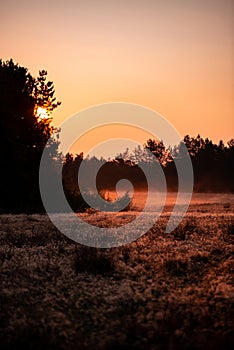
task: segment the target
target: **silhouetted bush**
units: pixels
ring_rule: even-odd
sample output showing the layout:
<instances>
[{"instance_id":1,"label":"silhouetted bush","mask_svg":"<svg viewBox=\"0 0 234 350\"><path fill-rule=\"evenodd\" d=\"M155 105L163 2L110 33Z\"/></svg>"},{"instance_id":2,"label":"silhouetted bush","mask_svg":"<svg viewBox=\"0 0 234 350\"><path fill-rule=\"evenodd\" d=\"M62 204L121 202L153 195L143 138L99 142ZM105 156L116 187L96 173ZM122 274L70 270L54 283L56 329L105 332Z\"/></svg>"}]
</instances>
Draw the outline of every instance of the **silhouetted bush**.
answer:
<instances>
[{"instance_id":1,"label":"silhouetted bush","mask_svg":"<svg viewBox=\"0 0 234 350\"><path fill-rule=\"evenodd\" d=\"M95 210L102 211L109 211L109 206L107 205L113 201L108 197L108 193L106 196L104 190L100 195L104 199L105 203L104 201L100 206L99 201L99 195L94 194L91 192L86 192L85 195L86 195L85 200L83 197L81 193L78 193L66 192L66 197L71 208L74 212L85 212L88 208L94 208ZM131 206L131 201L130 197L128 193L127 193L120 197L112 204L111 211L116 212L114 211L126 211L130 210ZM91 207L89 203L93 203L93 206ZM120 210L119 210L120 208L124 208Z\"/></svg>"}]
</instances>

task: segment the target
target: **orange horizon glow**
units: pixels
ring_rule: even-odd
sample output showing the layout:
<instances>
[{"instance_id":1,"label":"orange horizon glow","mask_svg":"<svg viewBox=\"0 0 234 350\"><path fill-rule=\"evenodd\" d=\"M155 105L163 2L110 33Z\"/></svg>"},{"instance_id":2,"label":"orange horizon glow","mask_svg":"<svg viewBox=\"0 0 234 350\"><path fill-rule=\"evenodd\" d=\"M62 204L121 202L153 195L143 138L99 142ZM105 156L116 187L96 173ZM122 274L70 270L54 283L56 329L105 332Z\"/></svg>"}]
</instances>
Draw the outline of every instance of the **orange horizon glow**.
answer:
<instances>
[{"instance_id":1,"label":"orange horizon glow","mask_svg":"<svg viewBox=\"0 0 234 350\"><path fill-rule=\"evenodd\" d=\"M48 78L54 82L57 99L62 101L62 105L53 112L53 125L58 126L67 118L81 110L97 104L112 102L130 102L148 107L156 111L169 120L183 137L185 135L207 137L217 143L221 139L225 142L234 137L234 46L233 42L234 24L234 2L229 0L186 1L176 0L146 0L142 2L129 0L124 1L90 0L80 2L73 0L29 1L2 0L1 5L0 24L1 36L1 59L6 60L12 58L21 65L28 68L32 75L37 76L40 69L48 70ZM87 144L93 144L91 139L78 147L77 153L87 149ZM44 8L46 9L40 17L40 21L35 20ZM40 33L36 41L34 33ZM43 39L43 51L40 47Z\"/></svg>"},{"instance_id":2,"label":"orange horizon glow","mask_svg":"<svg viewBox=\"0 0 234 350\"><path fill-rule=\"evenodd\" d=\"M154 135L149 133L142 129L126 125L116 124L110 126L106 125L100 126L97 128L91 130L81 136L70 148L69 153L74 155L83 152L85 156L89 155L92 156L94 155L100 157L102 156L102 152L93 150L97 146L112 139L128 139L131 134L131 139L138 143L142 145L150 138L155 139ZM110 158L115 157L117 154L126 150L126 148L122 148L116 151L114 147L112 149L109 145L108 148L105 152L105 157Z\"/></svg>"}]
</instances>

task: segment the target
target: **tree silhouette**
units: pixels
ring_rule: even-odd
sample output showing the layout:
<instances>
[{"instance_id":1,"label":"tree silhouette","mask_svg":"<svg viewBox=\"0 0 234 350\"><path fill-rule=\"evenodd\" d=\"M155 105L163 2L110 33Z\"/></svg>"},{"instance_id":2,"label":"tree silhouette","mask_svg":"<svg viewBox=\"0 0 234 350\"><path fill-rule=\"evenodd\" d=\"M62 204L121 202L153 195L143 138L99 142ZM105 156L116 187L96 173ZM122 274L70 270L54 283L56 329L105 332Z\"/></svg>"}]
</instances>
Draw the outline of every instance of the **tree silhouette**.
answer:
<instances>
[{"instance_id":1,"label":"tree silhouette","mask_svg":"<svg viewBox=\"0 0 234 350\"><path fill-rule=\"evenodd\" d=\"M152 139L148 139L146 143L144 145L145 148L149 149L152 153L158 160L163 166L166 165L167 161L168 161L169 153L164 144L162 140Z\"/></svg>"},{"instance_id":2,"label":"tree silhouette","mask_svg":"<svg viewBox=\"0 0 234 350\"><path fill-rule=\"evenodd\" d=\"M16 64L11 59L5 62L0 59L0 132L1 164L0 187L1 194L0 201L0 207L2 211L10 211L14 212L31 211L42 209L39 192L38 179L38 174L40 158L47 141L51 134L55 131L51 124L51 113L61 102L56 102L54 86L52 82L47 80L47 71L40 71L39 75L36 79L29 73L27 69ZM37 111L39 107L45 109L49 118L39 118ZM53 146L51 143L51 149L56 156L58 143L55 140Z\"/></svg>"}]
</instances>

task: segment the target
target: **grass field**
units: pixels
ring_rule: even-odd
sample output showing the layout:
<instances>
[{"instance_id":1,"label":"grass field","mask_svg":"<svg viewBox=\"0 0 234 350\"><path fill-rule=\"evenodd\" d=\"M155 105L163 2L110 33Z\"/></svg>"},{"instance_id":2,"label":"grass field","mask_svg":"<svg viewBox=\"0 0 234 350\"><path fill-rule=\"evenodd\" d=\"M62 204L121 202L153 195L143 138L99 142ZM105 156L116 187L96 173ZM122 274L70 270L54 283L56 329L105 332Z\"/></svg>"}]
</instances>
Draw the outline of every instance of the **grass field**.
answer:
<instances>
[{"instance_id":1,"label":"grass field","mask_svg":"<svg viewBox=\"0 0 234 350\"><path fill-rule=\"evenodd\" d=\"M206 200L202 199L193 202L186 216L178 228L170 234L163 233L170 213L166 210L152 229L135 242L118 248L98 249L82 246L70 240L57 231L46 215L0 215L0 261L1 265L0 316L0 339L1 349L144 349L207 349L233 349L234 345L234 215L233 197L214 197L207 195ZM89 220L94 223L108 223L107 214L94 213L89 216ZM125 220L124 213L117 220Z\"/></svg>"}]
</instances>

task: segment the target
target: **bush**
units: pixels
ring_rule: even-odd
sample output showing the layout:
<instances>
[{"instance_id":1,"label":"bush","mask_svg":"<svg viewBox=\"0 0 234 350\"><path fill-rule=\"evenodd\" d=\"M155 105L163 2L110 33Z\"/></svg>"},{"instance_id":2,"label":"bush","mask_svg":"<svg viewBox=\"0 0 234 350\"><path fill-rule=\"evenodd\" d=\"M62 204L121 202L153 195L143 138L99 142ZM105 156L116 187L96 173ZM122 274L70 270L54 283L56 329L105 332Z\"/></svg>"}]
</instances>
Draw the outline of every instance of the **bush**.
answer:
<instances>
[{"instance_id":1,"label":"bush","mask_svg":"<svg viewBox=\"0 0 234 350\"><path fill-rule=\"evenodd\" d=\"M93 208L100 211L111 211L115 212L119 211L123 212L124 211L129 211L131 207L131 199L127 191L123 196L116 199L117 200L113 202L110 209L110 203L112 203L112 201L108 194L104 191L101 192L100 195L105 201L105 202L100 203L99 199L100 199L99 195L94 194L88 191L84 193L87 200L87 202L80 193L74 193L68 192L66 193L66 197L71 207L74 212L84 212L91 207L91 206L86 202L92 203L92 207Z\"/></svg>"}]
</instances>

